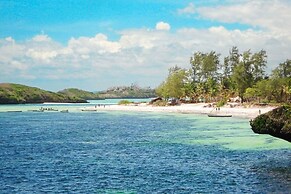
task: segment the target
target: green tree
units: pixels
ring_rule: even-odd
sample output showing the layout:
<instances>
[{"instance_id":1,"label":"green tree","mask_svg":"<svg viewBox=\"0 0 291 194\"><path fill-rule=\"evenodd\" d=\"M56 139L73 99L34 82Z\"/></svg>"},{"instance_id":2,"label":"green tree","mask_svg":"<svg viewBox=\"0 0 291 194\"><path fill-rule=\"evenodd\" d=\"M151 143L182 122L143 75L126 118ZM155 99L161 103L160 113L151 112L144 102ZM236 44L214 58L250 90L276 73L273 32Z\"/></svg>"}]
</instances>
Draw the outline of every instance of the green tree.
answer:
<instances>
[{"instance_id":1,"label":"green tree","mask_svg":"<svg viewBox=\"0 0 291 194\"><path fill-rule=\"evenodd\" d=\"M243 102L244 99L244 94L247 88L251 87L250 79L247 71L243 63L240 63L239 65L235 67L232 77L233 80L236 85L236 88L239 96L240 96Z\"/></svg>"},{"instance_id":2,"label":"green tree","mask_svg":"<svg viewBox=\"0 0 291 194\"><path fill-rule=\"evenodd\" d=\"M178 98L185 97L185 93L184 86L187 78L186 75L186 71L181 69L176 71L175 71L171 73L167 80L167 86L169 90L169 96L174 98Z\"/></svg>"},{"instance_id":3,"label":"green tree","mask_svg":"<svg viewBox=\"0 0 291 194\"><path fill-rule=\"evenodd\" d=\"M220 63L219 58L220 54L218 54L214 51L209 52L211 53L206 53L204 56L203 62L202 65L202 75L204 80L206 81L210 78L215 79L217 78L217 73L219 66Z\"/></svg>"},{"instance_id":4,"label":"green tree","mask_svg":"<svg viewBox=\"0 0 291 194\"><path fill-rule=\"evenodd\" d=\"M214 101L213 100L218 93L218 84L216 80L212 78L208 78L207 83L206 81L207 93L210 101Z\"/></svg>"},{"instance_id":5,"label":"green tree","mask_svg":"<svg viewBox=\"0 0 291 194\"><path fill-rule=\"evenodd\" d=\"M179 67L169 68L169 74L165 81L156 89L156 93L160 96L161 96L167 99L171 97L176 98L181 98L186 96L186 91L187 91L185 87L187 85L188 81L188 73L185 69L177 68Z\"/></svg>"},{"instance_id":6,"label":"green tree","mask_svg":"<svg viewBox=\"0 0 291 194\"><path fill-rule=\"evenodd\" d=\"M264 78L265 74L265 69L267 62L267 56L266 51L262 50L258 52L253 54L251 58L252 63L251 70L253 77L254 81L256 82Z\"/></svg>"},{"instance_id":7,"label":"green tree","mask_svg":"<svg viewBox=\"0 0 291 194\"><path fill-rule=\"evenodd\" d=\"M217 71L219 67L220 62L219 59L220 54L219 54L214 51L210 51L212 52L206 53L198 52L194 53L194 56L190 58L190 62L192 70L193 75L192 77L194 82L206 82L208 78L217 78Z\"/></svg>"},{"instance_id":8,"label":"green tree","mask_svg":"<svg viewBox=\"0 0 291 194\"><path fill-rule=\"evenodd\" d=\"M217 91L217 84L219 77L218 71L220 66L220 63L219 58L220 54L219 54L214 51L210 51L212 52L206 53L198 52L194 53L193 57L190 58L191 69L192 75L192 84L194 95L191 97L198 98L202 98L207 99L213 97L214 95Z\"/></svg>"},{"instance_id":9,"label":"green tree","mask_svg":"<svg viewBox=\"0 0 291 194\"><path fill-rule=\"evenodd\" d=\"M192 78L194 83L199 83L201 81L202 75L201 71L202 67L203 60L204 54L201 52L195 52L193 56L193 57L190 58L190 62L192 71Z\"/></svg>"},{"instance_id":10,"label":"green tree","mask_svg":"<svg viewBox=\"0 0 291 194\"><path fill-rule=\"evenodd\" d=\"M169 97L169 93L166 83L166 81L162 82L156 89L156 91L155 89L157 95L164 98L164 99L168 99Z\"/></svg>"},{"instance_id":11,"label":"green tree","mask_svg":"<svg viewBox=\"0 0 291 194\"><path fill-rule=\"evenodd\" d=\"M260 80L265 76L264 71L264 70L266 66L266 60L267 56L265 51L263 49L259 52L252 54L250 50L243 52L242 56L238 65L234 67L232 78L235 84L235 86L239 96L242 98L242 103L244 100L244 94L247 88L251 88L254 84Z\"/></svg>"},{"instance_id":12,"label":"green tree","mask_svg":"<svg viewBox=\"0 0 291 194\"><path fill-rule=\"evenodd\" d=\"M285 78L291 78L291 60L288 59L284 62L279 64L279 66L274 70L273 70L272 74L274 77Z\"/></svg>"},{"instance_id":13,"label":"green tree","mask_svg":"<svg viewBox=\"0 0 291 194\"><path fill-rule=\"evenodd\" d=\"M284 62L279 64L279 66L272 71L271 79L275 82L281 84L278 86L280 89L280 96L279 96L276 98L281 100L279 101L291 102L291 60L288 59Z\"/></svg>"},{"instance_id":14,"label":"green tree","mask_svg":"<svg viewBox=\"0 0 291 194\"><path fill-rule=\"evenodd\" d=\"M271 77L270 79L265 79L258 82L252 87L254 88L248 88L245 93L245 97L258 97L260 102L261 99L262 100L268 102L275 102L279 103L284 102L290 102L290 88L288 85L287 79L275 77Z\"/></svg>"},{"instance_id":15,"label":"green tree","mask_svg":"<svg viewBox=\"0 0 291 194\"><path fill-rule=\"evenodd\" d=\"M245 97L248 101L252 101L256 99L258 96L258 90L255 88L247 88L244 95Z\"/></svg>"},{"instance_id":16,"label":"green tree","mask_svg":"<svg viewBox=\"0 0 291 194\"><path fill-rule=\"evenodd\" d=\"M231 49L228 56L224 57L224 61L222 65L221 64L221 69L222 73L220 79L220 93L225 94L223 95L224 97L222 98L226 98L226 96L230 96L231 93L236 90L235 84L232 78L233 73L235 68L239 65L240 61L241 54L239 52L238 48L234 46Z\"/></svg>"}]
</instances>

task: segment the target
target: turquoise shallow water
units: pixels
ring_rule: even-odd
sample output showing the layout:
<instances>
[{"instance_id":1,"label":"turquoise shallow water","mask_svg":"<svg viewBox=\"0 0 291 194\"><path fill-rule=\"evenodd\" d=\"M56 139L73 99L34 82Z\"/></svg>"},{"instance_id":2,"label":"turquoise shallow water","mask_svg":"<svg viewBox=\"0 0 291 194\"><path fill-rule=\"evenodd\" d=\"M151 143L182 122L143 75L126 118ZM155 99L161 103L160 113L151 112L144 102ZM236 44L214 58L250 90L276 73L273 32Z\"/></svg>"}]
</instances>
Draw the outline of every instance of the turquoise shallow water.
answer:
<instances>
[{"instance_id":1,"label":"turquoise shallow water","mask_svg":"<svg viewBox=\"0 0 291 194\"><path fill-rule=\"evenodd\" d=\"M291 146L288 142L265 135L254 134L249 127L248 120L232 118L209 118L204 115L168 114L109 112L77 112L65 114L58 112L48 112L38 113L30 112L12 113L1 112L0 117L0 193L144 193L291 193Z\"/></svg>"}]
</instances>

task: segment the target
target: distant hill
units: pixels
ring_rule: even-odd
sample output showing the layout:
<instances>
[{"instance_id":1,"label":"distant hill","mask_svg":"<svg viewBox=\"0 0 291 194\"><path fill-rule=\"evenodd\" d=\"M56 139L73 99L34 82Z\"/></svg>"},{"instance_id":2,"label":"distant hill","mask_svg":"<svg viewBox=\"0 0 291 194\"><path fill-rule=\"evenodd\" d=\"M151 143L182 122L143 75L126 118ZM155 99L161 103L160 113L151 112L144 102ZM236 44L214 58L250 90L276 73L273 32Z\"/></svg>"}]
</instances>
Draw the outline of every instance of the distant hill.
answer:
<instances>
[{"instance_id":1,"label":"distant hill","mask_svg":"<svg viewBox=\"0 0 291 194\"><path fill-rule=\"evenodd\" d=\"M138 86L134 85L130 86L124 86L114 87L110 88L105 91L98 92L99 97L104 98L147 98L156 97L156 94L154 89L148 88L142 88Z\"/></svg>"},{"instance_id":2,"label":"distant hill","mask_svg":"<svg viewBox=\"0 0 291 194\"><path fill-rule=\"evenodd\" d=\"M103 99L101 98L100 98L98 94L91 92L83 90L82 90L75 88L67 88L69 89L65 89L58 92L59 94L63 94L68 96L72 98L79 98L87 100L94 100Z\"/></svg>"},{"instance_id":3,"label":"distant hill","mask_svg":"<svg viewBox=\"0 0 291 194\"><path fill-rule=\"evenodd\" d=\"M0 83L0 104L12 104L33 103L53 102L66 103L76 103L87 102L87 101L81 98L73 96L72 97L64 94L51 92L34 87L31 87L23 85L10 83Z\"/></svg>"}]
</instances>

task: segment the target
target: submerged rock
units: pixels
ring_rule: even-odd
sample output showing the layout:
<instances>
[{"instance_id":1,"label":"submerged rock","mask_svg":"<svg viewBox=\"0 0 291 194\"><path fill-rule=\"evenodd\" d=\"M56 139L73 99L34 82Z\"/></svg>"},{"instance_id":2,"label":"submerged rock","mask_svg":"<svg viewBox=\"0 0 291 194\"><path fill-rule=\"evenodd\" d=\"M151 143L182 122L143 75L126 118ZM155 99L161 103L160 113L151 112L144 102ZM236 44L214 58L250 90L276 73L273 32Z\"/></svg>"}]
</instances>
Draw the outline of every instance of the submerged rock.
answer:
<instances>
[{"instance_id":1,"label":"submerged rock","mask_svg":"<svg viewBox=\"0 0 291 194\"><path fill-rule=\"evenodd\" d=\"M289 106L281 106L267 113L260 115L250 122L251 127L254 132L260 134L268 134L288 141L291 142L291 107Z\"/></svg>"}]
</instances>

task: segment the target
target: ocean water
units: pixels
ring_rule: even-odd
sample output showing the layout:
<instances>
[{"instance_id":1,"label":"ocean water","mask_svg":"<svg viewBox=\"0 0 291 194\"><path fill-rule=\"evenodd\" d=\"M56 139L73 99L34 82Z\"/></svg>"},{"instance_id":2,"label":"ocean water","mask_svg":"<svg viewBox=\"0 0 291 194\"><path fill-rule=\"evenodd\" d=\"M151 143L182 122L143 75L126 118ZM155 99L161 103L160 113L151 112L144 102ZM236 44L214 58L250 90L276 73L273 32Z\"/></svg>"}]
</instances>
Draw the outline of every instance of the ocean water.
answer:
<instances>
[{"instance_id":1,"label":"ocean water","mask_svg":"<svg viewBox=\"0 0 291 194\"><path fill-rule=\"evenodd\" d=\"M251 131L248 120L235 118L209 118L203 115L165 113L85 112L62 113L58 112L0 112L0 193L291 193L291 143L265 135L257 135Z\"/></svg>"}]
</instances>

